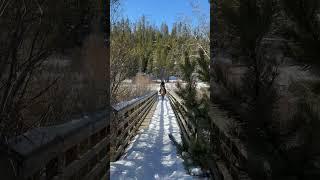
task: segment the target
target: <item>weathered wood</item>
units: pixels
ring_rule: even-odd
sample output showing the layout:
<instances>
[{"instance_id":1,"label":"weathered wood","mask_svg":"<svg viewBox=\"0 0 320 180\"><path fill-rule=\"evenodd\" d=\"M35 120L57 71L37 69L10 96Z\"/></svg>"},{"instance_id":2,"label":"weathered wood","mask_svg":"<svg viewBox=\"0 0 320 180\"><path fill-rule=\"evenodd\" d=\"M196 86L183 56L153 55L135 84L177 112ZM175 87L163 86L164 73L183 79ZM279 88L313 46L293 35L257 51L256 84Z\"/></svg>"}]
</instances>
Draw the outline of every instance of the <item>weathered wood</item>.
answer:
<instances>
[{"instance_id":1,"label":"weathered wood","mask_svg":"<svg viewBox=\"0 0 320 180\"><path fill-rule=\"evenodd\" d=\"M108 125L106 112L102 112L71 121L60 125L36 128L29 131L20 136L9 140L8 148L23 157L14 164L17 171L17 179L69 179L73 178L78 179L98 179L102 177L100 172L93 167L99 167L107 164L107 160L109 155L107 133ZM83 146L80 152L80 144L87 141L87 145ZM95 162L91 167L87 165L91 162ZM86 169L86 173L82 173L84 169ZM93 161L94 157L97 161Z\"/></svg>"},{"instance_id":2,"label":"weathered wood","mask_svg":"<svg viewBox=\"0 0 320 180\"><path fill-rule=\"evenodd\" d=\"M189 121L188 121L186 115L185 117L186 112L186 108L183 105L181 100L179 101L177 100L178 98L174 93L170 92L168 92L170 102L173 108L174 112L176 116L183 136L187 144L187 146L190 146L190 140L194 138L194 125ZM212 175L215 180L222 180L221 173L216 163L217 162L215 162L211 160L206 160L205 162L201 162L204 164L209 167L210 170Z\"/></svg>"},{"instance_id":3,"label":"weathered wood","mask_svg":"<svg viewBox=\"0 0 320 180\"><path fill-rule=\"evenodd\" d=\"M235 119L227 116L227 113L221 110L212 104L209 108L209 117L210 117L216 132L215 131L216 136L219 136L219 151L217 152L223 159L230 172L233 176L234 179L250 179L245 171L247 159L247 152L244 143L237 138L229 134L228 127L230 123L236 123Z\"/></svg>"},{"instance_id":4,"label":"weathered wood","mask_svg":"<svg viewBox=\"0 0 320 180\"><path fill-rule=\"evenodd\" d=\"M182 132L183 137L187 143L188 144L190 144L190 139L191 133L182 116L181 112L178 112L177 108L178 110L176 103L175 105L176 100L174 98L170 93L169 96L170 103L173 108L174 113L178 121L177 121L179 125L180 129Z\"/></svg>"},{"instance_id":5,"label":"weathered wood","mask_svg":"<svg viewBox=\"0 0 320 180\"><path fill-rule=\"evenodd\" d=\"M127 102L123 102L122 104L114 106L115 115L113 118L115 124L116 132L112 133L111 139L116 141L111 145L113 150L111 157L111 161L117 160L125 150L125 148L129 145L130 141L136 134L141 124L156 101L157 96L157 92L153 92L146 95Z\"/></svg>"},{"instance_id":6,"label":"weathered wood","mask_svg":"<svg viewBox=\"0 0 320 180\"><path fill-rule=\"evenodd\" d=\"M15 152L19 158L19 163L15 164L18 171L17 179L31 179L35 178L42 179L46 179L50 177L54 179L101 179L106 178L105 174L109 167L107 167L107 160L113 157L110 153L109 143L107 136L110 128L105 111L92 116L82 118L63 124L55 126L37 128L29 131L22 135L9 141L9 148L11 152ZM117 149L117 155L120 155L131 139L156 100L156 91L144 96L114 107L113 107L116 119L123 120L118 127L123 130L119 136L109 136L120 138L117 142L122 143ZM10 161L2 161L7 163L6 166L10 166Z\"/></svg>"}]
</instances>

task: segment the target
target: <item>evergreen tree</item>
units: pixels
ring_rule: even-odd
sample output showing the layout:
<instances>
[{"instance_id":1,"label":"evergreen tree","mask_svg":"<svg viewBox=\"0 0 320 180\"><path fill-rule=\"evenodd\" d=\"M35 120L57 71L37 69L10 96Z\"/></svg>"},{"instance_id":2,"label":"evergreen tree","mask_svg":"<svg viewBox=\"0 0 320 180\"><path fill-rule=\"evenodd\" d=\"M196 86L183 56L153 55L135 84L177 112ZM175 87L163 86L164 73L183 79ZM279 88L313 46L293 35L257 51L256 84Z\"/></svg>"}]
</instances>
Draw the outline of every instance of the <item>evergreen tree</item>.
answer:
<instances>
[{"instance_id":1,"label":"evergreen tree","mask_svg":"<svg viewBox=\"0 0 320 180\"><path fill-rule=\"evenodd\" d=\"M319 59L320 55L320 22L319 17L320 5L320 1L316 0L280 0L281 4L289 19L294 24L286 22L284 25L286 26L283 32L283 36L289 40L293 40L298 47L290 46L291 50L291 55L301 62L305 64L306 63L310 65L316 65L318 70L320 63Z\"/></svg>"},{"instance_id":2,"label":"evergreen tree","mask_svg":"<svg viewBox=\"0 0 320 180\"><path fill-rule=\"evenodd\" d=\"M314 88L304 85L303 91L310 91L309 93L301 92L297 93L296 97L299 97L301 105L299 111L295 116L293 121L294 125L282 132L277 132L275 123L278 119L275 115L278 113L275 106L277 105L278 92L275 80L278 76L278 62L271 56L265 55L273 51L263 46L265 37L279 30L279 27L273 27L274 21L279 20L275 16L275 11L278 7L276 1L258 0L242 0L236 1L226 0L214 5L219 5L220 11L216 12L216 17L223 17L218 22L222 23L225 31L221 31L216 27L215 36L226 37L230 35L239 39L241 43L230 43L237 46L242 51L235 51L238 57L241 57L241 63L246 65L246 72L242 79L239 97L231 96L231 100L236 105L232 112L237 112L237 109L244 109L239 114L242 119L246 122L246 139L248 151L249 168L250 176L254 179L262 179L269 177L273 179L290 175L303 179L318 179L319 169L316 168L315 162L316 152L319 152L319 148L316 144L314 138L320 135L316 132L319 128L319 117L314 99L318 99L319 96L311 89L317 89L317 83L314 83ZM297 0L295 1L283 0L277 2L281 2L283 8L291 21L285 21L282 31L282 36L294 42L287 45L292 50L291 55L304 64L314 65L318 65L319 53L319 21L318 17L319 9L319 1L313 0ZM224 69L218 67L218 63L214 62L212 69L217 76L214 76L217 84L227 89L230 82L228 78L224 78ZM228 41L224 41L215 46L213 57L217 57L218 53L228 52L231 46L223 46L228 50L224 51L218 48L228 43ZM265 167L259 166L258 158L264 159L270 163L271 171L267 172ZM296 148L283 148L284 144L287 146L293 146ZM281 14L282 10L279 10L277 15ZM300 144L302 139L304 139L303 145Z\"/></svg>"},{"instance_id":3,"label":"evergreen tree","mask_svg":"<svg viewBox=\"0 0 320 180\"><path fill-rule=\"evenodd\" d=\"M180 69L181 67L182 77L185 82L185 85L177 84L178 89L176 92L182 99L187 112L186 116L188 121L190 121L194 128L194 139L192 139L192 143L190 149L193 154L194 158L198 159L200 161L209 150L208 143L209 142L205 142L206 136L204 132L207 132L210 125L208 114L208 99L206 96L200 97L197 91L194 73L195 72L196 62L194 61L190 61L188 52L185 50L184 57L184 64L181 64Z\"/></svg>"},{"instance_id":4,"label":"evergreen tree","mask_svg":"<svg viewBox=\"0 0 320 180\"><path fill-rule=\"evenodd\" d=\"M287 158L291 173L302 179L319 179L320 175L320 169L317 165L320 151L320 146L317 140L320 135L319 131L320 127L319 103L320 93L319 89L320 85L319 81L314 81L312 82L306 82L302 83L294 82L290 85L290 89L298 99L298 110L294 115L290 122L291 126L283 136L285 140L281 143L290 144L299 144L294 148L288 148L284 149L285 153L283 153ZM282 33L283 37L294 43L288 44L289 52L289 56L294 58L297 62L301 63L308 70L310 69L317 74L320 66L319 60L320 56L320 21L319 16L320 6L320 2L316 0L296 0L290 1L286 0L282 0L281 3L283 9L287 16L286 21L283 26ZM299 137L299 141L295 138L292 137Z\"/></svg>"},{"instance_id":5,"label":"evergreen tree","mask_svg":"<svg viewBox=\"0 0 320 180\"><path fill-rule=\"evenodd\" d=\"M199 79L203 81L204 82L208 82L210 81L209 68L209 64L210 64L209 60L205 57L204 52L203 50L199 48L199 56L198 61L199 67L198 71L197 71L199 75Z\"/></svg>"}]
</instances>

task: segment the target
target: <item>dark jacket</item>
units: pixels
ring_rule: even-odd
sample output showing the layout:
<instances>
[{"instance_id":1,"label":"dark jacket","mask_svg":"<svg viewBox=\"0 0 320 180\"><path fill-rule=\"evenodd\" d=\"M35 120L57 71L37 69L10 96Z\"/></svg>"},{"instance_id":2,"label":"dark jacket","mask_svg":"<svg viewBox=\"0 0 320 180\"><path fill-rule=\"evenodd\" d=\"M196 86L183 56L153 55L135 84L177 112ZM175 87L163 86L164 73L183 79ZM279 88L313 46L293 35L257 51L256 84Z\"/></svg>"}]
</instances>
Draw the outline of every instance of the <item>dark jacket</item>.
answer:
<instances>
[{"instance_id":1,"label":"dark jacket","mask_svg":"<svg viewBox=\"0 0 320 180\"><path fill-rule=\"evenodd\" d=\"M160 87L159 94L161 91L162 86L163 87L166 95L166 90L164 82L161 82Z\"/></svg>"}]
</instances>

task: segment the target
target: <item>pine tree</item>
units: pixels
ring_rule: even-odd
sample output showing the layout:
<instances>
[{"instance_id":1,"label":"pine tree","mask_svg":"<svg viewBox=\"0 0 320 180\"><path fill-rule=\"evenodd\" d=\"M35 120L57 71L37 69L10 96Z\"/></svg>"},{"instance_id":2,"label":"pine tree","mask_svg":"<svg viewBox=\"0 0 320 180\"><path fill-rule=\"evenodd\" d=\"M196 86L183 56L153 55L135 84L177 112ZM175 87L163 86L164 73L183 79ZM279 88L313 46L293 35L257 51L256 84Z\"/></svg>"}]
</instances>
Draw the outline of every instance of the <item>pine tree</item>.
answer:
<instances>
[{"instance_id":1,"label":"pine tree","mask_svg":"<svg viewBox=\"0 0 320 180\"><path fill-rule=\"evenodd\" d=\"M274 177L256 162L257 157L264 159L270 163L270 157L279 157L275 154L270 154L266 149L270 147L276 150L274 138L272 131L273 123L273 116L277 99L277 94L275 80L278 75L278 65L274 58L266 56L267 51L263 45L263 39L268 36L272 28L275 5L275 1L271 0L226 0L220 3L221 14L219 15L222 19L221 22L225 25L226 33L221 33L228 37L237 37L240 43L230 43L238 46L239 51L235 51L241 62L245 67L246 71L243 76L239 87L235 86L240 93L234 93L238 96L233 96L234 86L231 86L232 82L225 78L224 69L219 69L219 65L212 69L219 70L224 73L217 72L221 86L231 93L225 93L231 97L225 99L230 102L232 111L239 113L243 125L245 140L247 143L249 174L253 179L260 179L266 176ZM229 46L225 48L231 49ZM271 164L273 169L274 164Z\"/></svg>"},{"instance_id":2,"label":"pine tree","mask_svg":"<svg viewBox=\"0 0 320 180\"><path fill-rule=\"evenodd\" d=\"M273 16L276 6L275 1L259 0L241 0L237 1L225 0L220 7L223 19L222 22L227 26L227 30L225 34L230 33L234 36L239 37L240 40L238 56L241 56L242 63L246 65L247 70L242 80L242 84L240 98L241 102L247 105L246 113L241 116L247 122L248 150L249 163L252 162L249 168L251 177L255 179L261 179L265 175L275 178L291 175L302 179L309 178L318 179L320 172L313 163L315 158L314 154L320 151L315 142L315 137L319 137L319 133L315 133L319 128L319 117L314 100L319 98L314 91L307 95L300 91L296 96L301 99L300 106L300 112L294 117L296 125L287 130L287 134L276 132L273 122L277 119L274 117L276 104L278 95L275 80L278 75L278 64L275 60L264 55L267 50L262 44L264 38L274 31L273 22L277 19ZM286 28L281 30L284 38L295 42L288 45L291 49L291 55L304 64L308 64L314 67L319 65L319 5L319 1L315 0L280 0L283 8L290 19L285 24ZM257 169L254 162L255 157L258 153L271 164L272 173L267 173L262 169ZM284 144L296 147L289 149L283 148ZM304 144L296 146L304 137L305 139ZM306 89L318 89L315 82L314 88L311 87ZM272 152L267 150L268 148L273 149ZM213 70L218 69L216 65ZM296 137L300 137L298 141Z\"/></svg>"},{"instance_id":3,"label":"pine tree","mask_svg":"<svg viewBox=\"0 0 320 180\"><path fill-rule=\"evenodd\" d=\"M320 175L320 169L317 165L319 156L320 149L318 141L320 125L319 104L320 95L318 87L320 87L319 81L315 81L313 82L300 84L296 82L290 85L291 90L299 100L298 103L298 109L291 121L291 128L289 128L284 136L284 142L287 144L299 144L298 147L285 149L285 155L289 161L289 166L292 170L292 174L294 174L301 179L319 179ZM282 0L281 3L283 9L288 17L287 21L284 25L285 27L282 32L283 37L295 43L288 44L290 55L292 57L298 62L302 63L306 67L306 70L311 69L311 72L317 72L320 66L320 21L319 17L320 7L320 2L317 0ZM299 141L292 137L300 137Z\"/></svg>"},{"instance_id":4,"label":"pine tree","mask_svg":"<svg viewBox=\"0 0 320 180\"><path fill-rule=\"evenodd\" d=\"M319 59L320 55L320 22L319 17L320 5L320 1L316 0L283 0L279 2L281 2L284 10L289 18L294 24L292 25L287 25L290 23L286 23L286 27L283 32L284 37L290 40L293 40L298 47L291 46L291 54L300 62L309 64L309 66L316 65L318 70L320 63Z\"/></svg>"},{"instance_id":5,"label":"pine tree","mask_svg":"<svg viewBox=\"0 0 320 180\"><path fill-rule=\"evenodd\" d=\"M185 50L184 57L184 64L181 65L182 77L186 84L184 86L178 83L178 89L176 93L183 99L183 104L186 108L187 112L186 116L188 121L190 121L193 125L195 129L194 134L194 138L190 147L191 152L192 152L194 157L199 160L199 159L204 158L204 156L209 150L209 143L205 141L206 137L204 131L208 132L208 128L210 127L209 123L208 110L208 97L204 96L205 97L200 97L196 87L194 72L196 71L195 66L196 68L196 61L190 61L188 52Z\"/></svg>"},{"instance_id":6,"label":"pine tree","mask_svg":"<svg viewBox=\"0 0 320 180\"><path fill-rule=\"evenodd\" d=\"M199 67L198 71L197 71L199 75L199 79L203 81L204 82L208 82L210 81L209 66L210 63L208 59L205 57L204 52L202 49L199 49L199 54L198 63Z\"/></svg>"},{"instance_id":7,"label":"pine tree","mask_svg":"<svg viewBox=\"0 0 320 180\"><path fill-rule=\"evenodd\" d=\"M190 61L188 52L186 51L185 50L184 57L184 64L181 64L181 67L183 79L186 83L184 87L180 84L176 84L178 85L178 91L176 92L183 100L183 105L186 107L187 111L187 116L190 121L194 124L195 128L195 137L197 137L197 131L198 131L196 119L198 115L198 109L197 111L198 106L197 99L197 95L194 78L193 73L195 70L195 65L196 65L194 61ZM197 141L197 138L194 140Z\"/></svg>"}]
</instances>

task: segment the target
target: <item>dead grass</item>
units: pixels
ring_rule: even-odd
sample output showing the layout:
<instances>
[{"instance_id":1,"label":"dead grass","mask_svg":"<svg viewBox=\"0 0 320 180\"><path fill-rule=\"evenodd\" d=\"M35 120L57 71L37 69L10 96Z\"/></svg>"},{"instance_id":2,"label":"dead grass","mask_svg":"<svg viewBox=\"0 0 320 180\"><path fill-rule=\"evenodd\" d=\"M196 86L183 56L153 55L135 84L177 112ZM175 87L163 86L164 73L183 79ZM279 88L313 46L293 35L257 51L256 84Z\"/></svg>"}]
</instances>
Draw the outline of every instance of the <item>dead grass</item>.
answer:
<instances>
[{"instance_id":1,"label":"dead grass","mask_svg":"<svg viewBox=\"0 0 320 180\"><path fill-rule=\"evenodd\" d=\"M72 54L68 56L66 60L60 59L55 57L48 59L49 63L44 64L42 68L43 70L34 78L29 90L31 97L35 95L31 92L36 92L48 86L53 80L58 79L54 85L50 88L35 102L23 111L23 115L27 124L34 127L41 126L45 126L63 123L72 119L77 116L80 116L86 113L93 113L106 107L106 94L106 79L105 75L107 58L105 49L103 45L103 38L96 34L88 36L83 46L84 47L74 49ZM52 61L58 61L55 63ZM67 63L61 63L62 61Z\"/></svg>"},{"instance_id":2,"label":"dead grass","mask_svg":"<svg viewBox=\"0 0 320 180\"><path fill-rule=\"evenodd\" d=\"M115 100L111 103L114 104L122 101L126 101L138 96L141 96L151 91L151 85L152 81L151 80L148 76L141 74L138 73L132 80L131 82L126 81L122 82L117 95L116 94Z\"/></svg>"},{"instance_id":3,"label":"dead grass","mask_svg":"<svg viewBox=\"0 0 320 180\"><path fill-rule=\"evenodd\" d=\"M141 74L137 74L135 78L134 79L135 91L133 93L134 96L140 96L144 94L145 94L150 91L150 87L151 81L149 77Z\"/></svg>"}]
</instances>

